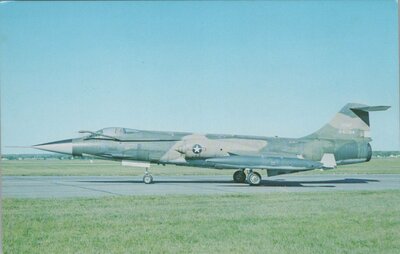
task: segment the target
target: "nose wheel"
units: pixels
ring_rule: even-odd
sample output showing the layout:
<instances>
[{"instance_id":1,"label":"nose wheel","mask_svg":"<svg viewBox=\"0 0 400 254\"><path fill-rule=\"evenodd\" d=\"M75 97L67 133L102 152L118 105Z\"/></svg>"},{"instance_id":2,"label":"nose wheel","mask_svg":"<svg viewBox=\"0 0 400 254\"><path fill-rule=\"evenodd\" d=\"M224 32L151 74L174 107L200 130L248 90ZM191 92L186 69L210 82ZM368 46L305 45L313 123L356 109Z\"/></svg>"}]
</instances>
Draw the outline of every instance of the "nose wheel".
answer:
<instances>
[{"instance_id":1,"label":"nose wheel","mask_svg":"<svg viewBox=\"0 0 400 254\"><path fill-rule=\"evenodd\" d=\"M146 184L150 184L153 183L153 179L152 175L148 174L145 174L143 178L143 182Z\"/></svg>"},{"instance_id":2,"label":"nose wheel","mask_svg":"<svg viewBox=\"0 0 400 254\"><path fill-rule=\"evenodd\" d=\"M145 184L149 184L153 183L153 179L152 175L148 172L148 168L147 167L145 173L143 177L143 181Z\"/></svg>"}]
</instances>

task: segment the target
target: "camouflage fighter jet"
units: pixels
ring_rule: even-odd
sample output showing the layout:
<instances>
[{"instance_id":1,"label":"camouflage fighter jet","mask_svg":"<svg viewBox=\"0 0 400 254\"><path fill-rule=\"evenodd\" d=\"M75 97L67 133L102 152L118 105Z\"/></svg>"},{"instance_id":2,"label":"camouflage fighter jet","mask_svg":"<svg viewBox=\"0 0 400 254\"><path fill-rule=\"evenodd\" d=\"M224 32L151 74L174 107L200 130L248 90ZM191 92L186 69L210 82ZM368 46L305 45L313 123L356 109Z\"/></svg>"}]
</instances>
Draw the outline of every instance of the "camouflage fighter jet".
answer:
<instances>
[{"instance_id":1,"label":"camouflage fighter jet","mask_svg":"<svg viewBox=\"0 0 400 254\"><path fill-rule=\"evenodd\" d=\"M220 169L234 169L233 180L238 183L247 183L251 185L259 185L261 181L261 175L254 169L265 169L268 176L272 176L316 169L330 169L340 165L355 163L368 162L372 155L370 132L369 112L387 110L390 106L370 106L359 104L349 103L338 112L331 121L312 134L299 138L289 138L216 134L201 134L182 132L150 131L115 127L111 128L105 128L95 132L89 131L79 131L88 134L80 138L70 139L35 145L33 148L54 152L79 156L91 156L103 159L121 161L123 165L140 167L145 168L144 183L148 184L153 182L153 178L149 171L150 164L169 164Z\"/></svg>"}]
</instances>

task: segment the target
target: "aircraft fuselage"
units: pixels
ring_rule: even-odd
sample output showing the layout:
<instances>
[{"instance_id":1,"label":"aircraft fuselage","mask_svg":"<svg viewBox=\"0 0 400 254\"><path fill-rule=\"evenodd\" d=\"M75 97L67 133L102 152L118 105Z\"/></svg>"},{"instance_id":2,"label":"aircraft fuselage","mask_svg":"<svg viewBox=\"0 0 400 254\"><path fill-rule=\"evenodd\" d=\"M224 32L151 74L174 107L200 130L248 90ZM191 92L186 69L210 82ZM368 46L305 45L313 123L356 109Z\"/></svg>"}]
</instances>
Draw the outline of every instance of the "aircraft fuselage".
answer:
<instances>
[{"instance_id":1,"label":"aircraft fuselage","mask_svg":"<svg viewBox=\"0 0 400 254\"><path fill-rule=\"evenodd\" d=\"M234 175L235 182L243 182L245 176L244 169L250 170L245 179L252 185L257 185L261 180L261 176L256 172L252 173L252 169L266 169L268 176L291 173L320 168L327 169L346 164L365 162L370 160L372 155L369 133L369 112L387 110L389 106L368 106L360 104L348 103L340 110L331 121L315 132L302 138L289 138L216 134L200 134L184 132L149 131L124 128L105 128L96 132L86 131L80 132L90 134L84 137L41 144L33 147L38 149L81 156L90 156L104 159L121 161L126 164L142 166L148 168L150 163L167 164L224 169L237 169Z\"/></svg>"}]
</instances>

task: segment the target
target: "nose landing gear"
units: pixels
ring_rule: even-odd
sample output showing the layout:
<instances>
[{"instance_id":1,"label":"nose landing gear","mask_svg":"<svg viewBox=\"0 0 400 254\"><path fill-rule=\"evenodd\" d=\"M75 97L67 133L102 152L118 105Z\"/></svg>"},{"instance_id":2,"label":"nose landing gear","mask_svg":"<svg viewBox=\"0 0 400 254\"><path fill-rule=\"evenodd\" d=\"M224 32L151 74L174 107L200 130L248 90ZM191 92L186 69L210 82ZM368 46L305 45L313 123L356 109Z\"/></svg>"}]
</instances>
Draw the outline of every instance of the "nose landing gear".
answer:
<instances>
[{"instance_id":1,"label":"nose landing gear","mask_svg":"<svg viewBox=\"0 0 400 254\"><path fill-rule=\"evenodd\" d=\"M145 184L149 184L153 183L153 178L151 174L149 173L148 168L146 168L145 173L143 177L143 181Z\"/></svg>"}]
</instances>

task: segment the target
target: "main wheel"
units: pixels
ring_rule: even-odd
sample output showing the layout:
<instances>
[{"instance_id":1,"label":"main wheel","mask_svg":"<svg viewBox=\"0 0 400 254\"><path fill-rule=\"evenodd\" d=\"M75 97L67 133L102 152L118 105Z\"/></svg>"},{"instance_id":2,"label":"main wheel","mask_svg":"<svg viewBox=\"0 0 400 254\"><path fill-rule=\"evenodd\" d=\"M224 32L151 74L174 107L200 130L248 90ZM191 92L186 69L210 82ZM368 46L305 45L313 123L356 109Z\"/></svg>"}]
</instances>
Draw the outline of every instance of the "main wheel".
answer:
<instances>
[{"instance_id":1,"label":"main wheel","mask_svg":"<svg viewBox=\"0 0 400 254\"><path fill-rule=\"evenodd\" d=\"M246 179L246 175L245 174L242 170L240 170L236 171L233 175L233 178L234 182L239 183L244 183Z\"/></svg>"},{"instance_id":2,"label":"main wheel","mask_svg":"<svg viewBox=\"0 0 400 254\"><path fill-rule=\"evenodd\" d=\"M255 172L252 172L248 174L247 178L247 182L251 185L259 185L261 182L261 175L259 173Z\"/></svg>"},{"instance_id":3,"label":"main wheel","mask_svg":"<svg viewBox=\"0 0 400 254\"><path fill-rule=\"evenodd\" d=\"M143 182L146 184L150 184L153 183L153 177L149 174L145 174L143 178Z\"/></svg>"}]
</instances>

